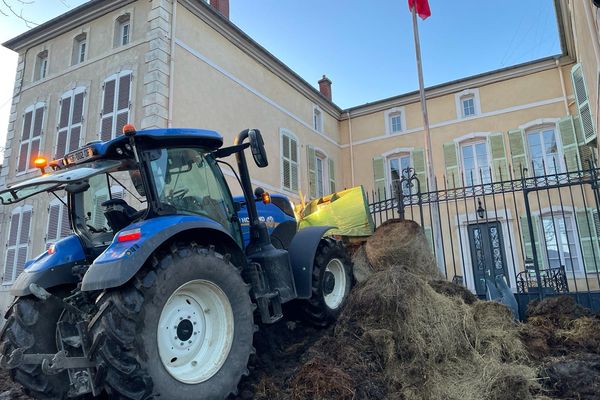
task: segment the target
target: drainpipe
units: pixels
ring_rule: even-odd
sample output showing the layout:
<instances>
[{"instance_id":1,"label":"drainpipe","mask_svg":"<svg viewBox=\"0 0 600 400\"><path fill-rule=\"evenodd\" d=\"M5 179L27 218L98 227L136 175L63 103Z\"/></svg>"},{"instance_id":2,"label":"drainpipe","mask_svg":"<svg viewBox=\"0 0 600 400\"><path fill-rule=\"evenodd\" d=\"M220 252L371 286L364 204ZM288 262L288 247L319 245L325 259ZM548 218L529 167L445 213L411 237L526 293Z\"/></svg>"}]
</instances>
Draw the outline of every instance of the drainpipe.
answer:
<instances>
[{"instance_id":1,"label":"drainpipe","mask_svg":"<svg viewBox=\"0 0 600 400\"><path fill-rule=\"evenodd\" d=\"M568 100L565 83L564 76L558 57L557 59L556 57L555 62L556 66L558 70L560 79L561 87L563 95L563 99L566 113L566 115L569 115L569 107Z\"/></svg>"},{"instance_id":2,"label":"drainpipe","mask_svg":"<svg viewBox=\"0 0 600 400\"><path fill-rule=\"evenodd\" d=\"M349 130L349 143L350 153L351 175L351 182L353 188L355 185L354 167L353 146L352 126L351 119L350 111L347 111Z\"/></svg>"},{"instance_id":3,"label":"drainpipe","mask_svg":"<svg viewBox=\"0 0 600 400\"><path fill-rule=\"evenodd\" d=\"M176 21L176 17L178 0L173 0L172 12L171 19L171 37L170 58L169 81L169 87L168 110L168 116L167 127L171 128L173 124L173 105L174 83L175 56L175 43Z\"/></svg>"}]
</instances>

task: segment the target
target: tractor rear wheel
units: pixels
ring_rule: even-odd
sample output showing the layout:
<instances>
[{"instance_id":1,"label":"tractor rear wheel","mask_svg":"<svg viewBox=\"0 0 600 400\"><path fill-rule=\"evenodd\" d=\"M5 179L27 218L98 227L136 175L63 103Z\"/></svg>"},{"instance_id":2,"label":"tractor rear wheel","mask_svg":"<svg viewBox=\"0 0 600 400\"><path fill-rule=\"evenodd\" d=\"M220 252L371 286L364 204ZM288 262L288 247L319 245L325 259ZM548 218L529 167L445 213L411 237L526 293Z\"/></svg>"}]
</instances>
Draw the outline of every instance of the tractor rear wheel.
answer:
<instances>
[{"instance_id":1,"label":"tractor rear wheel","mask_svg":"<svg viewBox=\"0 0 600 400\"><path fill-rule=\"evenodd\" d=\"M0 352L4 357L8 357L17 348L25 349L25 354L54 354L58 351L55 338L56 325L63 310L61 302L51 300L43 301L31 296L18 299L11 307L0 338ZM40 364L29 364L20 366L10 370L11 379L24 387L26 393L37 399L66 399L70 388L69 379L66 370L56 375L44 375Z\"/></svg>"},{"instance_id":2,"label":"tractor rear wheel","mask_svg":"<svg viewBox=\"0 0 600 400\"><path fill-rule=\"evenodd\" d=\"M254 351L252 344L254 331L253 310L248 287L242 279L239 270L224 257L210 248L195 246L174 247L171 253L156 259L124 287L106 292L101 297L99 306L110 302L101 318L92 329L94 342L98 344L96 356L106 369L105 386L112 398L143 399L158 397L168 399L223 399L236 391L241 376L247 373L247 365L250 354Z\"/></svg>"},{"instance_id":3,"label":"tractor rear wheel","mask_svg":"<svg viewBox=\"0 0 600 400\"><path fill-rule=\"evenodd\" d=\"M323 238L320 243L317 250L313 267L312 284L312 294L311 298L302 302L302 307L304 314L310 322L320 326L325 326L336 320L346 301L352 286L352 264L342 243L332 238Z\"/></svg>"}]
</instances>

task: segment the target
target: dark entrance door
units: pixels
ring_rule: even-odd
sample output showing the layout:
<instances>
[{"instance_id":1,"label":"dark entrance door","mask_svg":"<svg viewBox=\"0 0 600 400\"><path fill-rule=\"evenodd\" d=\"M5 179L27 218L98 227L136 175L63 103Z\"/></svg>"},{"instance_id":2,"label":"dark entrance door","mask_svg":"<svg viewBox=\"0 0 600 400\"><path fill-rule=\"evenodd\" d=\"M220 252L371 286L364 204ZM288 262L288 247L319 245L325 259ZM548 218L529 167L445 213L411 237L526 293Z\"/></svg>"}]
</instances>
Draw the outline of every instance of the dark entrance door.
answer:
<instances>
[{"instance_id":1,"label":"dark entrance door","mask_svg":"<svg viewBox=\"0 0 600 400\"><path fill-rule=\"evenodd\" d=\"M468 225L468 230L472 264L475 286L477 295L486 295L486 277L494 283L496 276L505 276L508 283L509 281L504 248L504 242L502 232L501 223L496 221Z\"/></svg>"}]
</instances>

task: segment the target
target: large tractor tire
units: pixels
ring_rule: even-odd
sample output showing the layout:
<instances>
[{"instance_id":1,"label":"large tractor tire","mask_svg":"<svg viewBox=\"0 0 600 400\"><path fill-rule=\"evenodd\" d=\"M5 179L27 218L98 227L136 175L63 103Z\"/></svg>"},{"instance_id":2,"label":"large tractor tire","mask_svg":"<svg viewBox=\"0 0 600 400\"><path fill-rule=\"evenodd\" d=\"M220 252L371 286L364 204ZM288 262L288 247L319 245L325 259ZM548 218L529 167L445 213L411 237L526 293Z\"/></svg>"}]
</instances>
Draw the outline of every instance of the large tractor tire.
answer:
<instances>
[{"instance_id":1,"label":"large tractor tire","mask_svg":"<svg viewBox=\"0 0 600 400\"><path fill-rule=\"evenodd\" d=\"M332 238L323 238L319 244L315 258L312 277L312 297L302 302L302 310L308 321L319 326L326 326L336 320L346 302L353 283L352 264L342 243Z\"/></svg>"},{"instance_id":2,"label":"large tractor tire","mask_svg":"<svg viewBox=\"0 0 600 400\"><path fill-rule=\"evenodd\" d=\"M56 343L56 325L63 310L61 303L53 300L43 301L33 297L24 297L17 300L10 309L0 339L0 353L7 358L18 347L24 349L26 354L38 353L43 354L54 354L58 351ZM10 370L11 378L23 386L27 394L37 399L66 399L69 389L70 382L66 371L53 375L47 375L43 373L40 364L36 365L29 364L20 366Z\"/></svg>"},{"instance_id":3,"label":"large tractor tire","mask_svg":"<svg viewBox=\"0 0 600 400\"><path fill-rule=\"evenodd\" d=\"M156 258L131 281L119 289L108 291L101 295L99 308L108 303L100 319L92 328L93 340L97 345L96 358L105 368L105 388L112 398L137 399L157 398L186 400L209 399L222 400L236 391L241 376L248 373L247 365L250 354L255 350L252 345L254 332L253 307L249 294L249 286L244 283L238 269L212 248L190 245L175 248L169 253Z\"/></svg>"}]
</instances>

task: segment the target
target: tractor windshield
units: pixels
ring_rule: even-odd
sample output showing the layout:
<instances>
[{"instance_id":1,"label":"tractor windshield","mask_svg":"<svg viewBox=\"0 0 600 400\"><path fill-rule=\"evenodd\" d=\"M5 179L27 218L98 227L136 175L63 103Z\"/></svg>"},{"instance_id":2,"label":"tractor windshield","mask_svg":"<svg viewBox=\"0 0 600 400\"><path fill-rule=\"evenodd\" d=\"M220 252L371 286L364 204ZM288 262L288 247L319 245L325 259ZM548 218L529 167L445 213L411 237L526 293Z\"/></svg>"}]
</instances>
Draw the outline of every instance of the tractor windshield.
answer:
<instances>
[{"instance_id":1,"label":"tractor windshield","mask_svg":"<svg viewBox=\"0 0 600 400\"><path fill-rule=\"evenodd\" d=\"M176 209L177 213L205 216L219 223L231 232L237 228L232 225L232 217L235 213L229 190L226 185L220 171L211 157L206 156L203 150L198 148L173 148L169 149L159 149L149 151L151 170L158 200L163 204Z\"/></svg>"}]
</instances>

